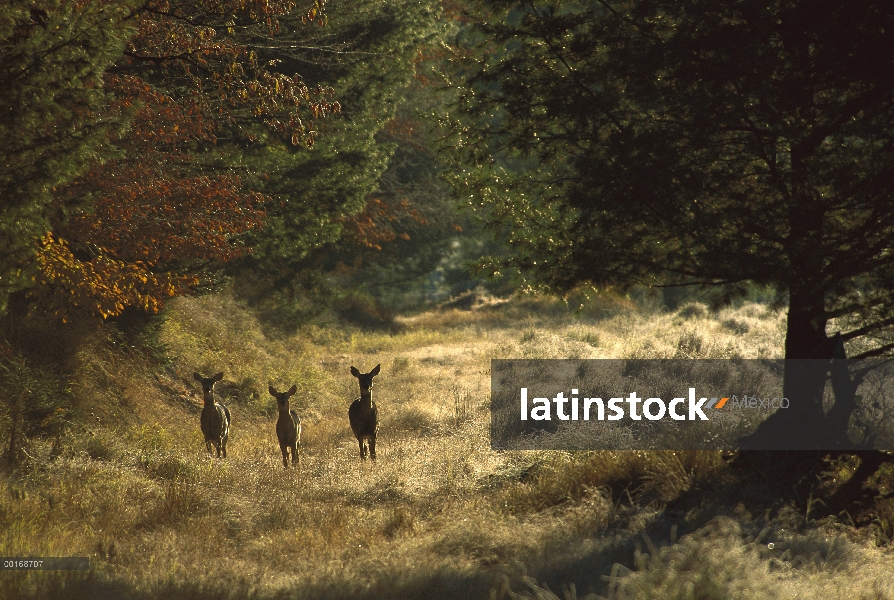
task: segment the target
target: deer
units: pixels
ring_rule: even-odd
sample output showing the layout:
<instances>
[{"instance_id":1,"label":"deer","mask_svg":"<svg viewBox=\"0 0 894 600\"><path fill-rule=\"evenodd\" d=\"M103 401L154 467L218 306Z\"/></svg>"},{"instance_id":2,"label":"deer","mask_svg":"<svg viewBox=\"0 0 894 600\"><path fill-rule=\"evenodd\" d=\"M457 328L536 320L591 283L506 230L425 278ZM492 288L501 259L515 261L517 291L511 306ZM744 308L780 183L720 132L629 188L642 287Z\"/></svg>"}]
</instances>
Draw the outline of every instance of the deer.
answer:
<instances>
[{"instance_id":1,"label":"deer","mask_svg":"<svg viewBox=\"0 0 894 600\"><path fill-rule=\"evenodd\" d=\"M300 447L301 425L300 419L295 411L290 409L290 397L296 393L297 388L294 384L288 391L280 393L271 385L268 392L277 400L279 414L276 424L276 432L282 454L283 466L288 469L288 453L291 448L292 465L297 465L299 460L298 451Z\"/></svg>"},{"instance_id":2,"label":"deer","mask_svg":"<svg viewBox=\"0 0 894 600\"><path fill-rule=\"evenodd\" d=\"M215 402L213 395L213 385L224 377L222 371L209 378L203 377L198 372L194 372L194 378L202 385L204 405L200 418L200 426L205 439L208 455L213 455L211 444L215 445L217 452L217 458L227 458L226 446L231 420L230 412L225 405Z\"/></svg>"},{"instance_id":3,"label":"deer","mask_svg":"<svg viewBox=\"0 0 894 600\"><path fill-rule=\"evenodd\" d=\"M374 461L376 460L376 452L375 448L378 425L377 407L371 398L371 390L373 386L373 378L380 373L380 365L376 365L369 373L363 374L352 365L350 369L351 374L359 380L360 392L360 397L352 402L349 408L349 419L351 428L359 444L361 460L365 462L367 451L364 441L368 441L370 458Z\"/></svg>"}]
</instances>

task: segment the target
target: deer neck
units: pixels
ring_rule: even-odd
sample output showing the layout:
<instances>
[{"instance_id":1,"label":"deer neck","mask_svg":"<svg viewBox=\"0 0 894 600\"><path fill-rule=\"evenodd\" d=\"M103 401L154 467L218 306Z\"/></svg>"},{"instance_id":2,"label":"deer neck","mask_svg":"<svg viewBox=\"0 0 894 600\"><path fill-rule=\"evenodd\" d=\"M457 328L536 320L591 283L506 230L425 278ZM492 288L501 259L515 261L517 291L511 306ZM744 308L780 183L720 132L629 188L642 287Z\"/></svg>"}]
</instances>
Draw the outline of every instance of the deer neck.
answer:
<instances>
[{"instance_id":1,"label":"deer neck","mask_svg":"<svg viewBox=\"0 0 894 600\"><path fill-rule=\"evenodd\" d=\"M290 414L290 404L291 403L287 402L284 404L279 404L279 413L280 417L288 417Z\"/></svg>"},{"instance_id":2,"label":"deer neck","mask_svg":"<svg viewBox=\"0 0 894 600\"><path fill-rule=\"evenodd\" d=\"M213 396L213 392L209 392L204 394L204 406L207 407L212 407L216 404L215 403Z\"/></svg>"},{"instance_id":3,"label":"deer neck","mask_svg":"<svg viewBox=\"0 0 894 600\"><path fill-rule=\"evenodd\" d=\"M371 409L371 390L368 389L366 390L361 389L360 398L360 405L366 410Z\"/></svg>"}]
</instances>

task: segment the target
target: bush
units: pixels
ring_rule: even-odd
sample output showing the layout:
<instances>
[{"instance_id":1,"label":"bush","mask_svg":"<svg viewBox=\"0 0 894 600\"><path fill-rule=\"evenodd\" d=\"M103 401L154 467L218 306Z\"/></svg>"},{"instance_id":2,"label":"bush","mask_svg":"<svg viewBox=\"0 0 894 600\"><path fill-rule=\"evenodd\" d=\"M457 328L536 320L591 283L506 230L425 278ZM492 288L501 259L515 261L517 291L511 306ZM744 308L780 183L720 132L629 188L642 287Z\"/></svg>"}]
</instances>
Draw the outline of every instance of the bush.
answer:
<instances>
[{"instance_id":1,"label":"bush","mask_svg":"<svg viewBox=\"0 0 894 600\"><path fill-rule=\"evenodd\" d=\"M8 442L4 451L5 458L12 463L19 462L26 439L41 435L56 437L60 436L70 413L69 399L61 382L44 371L31 366L28 360L7 346L1 346L0 351L0 387L4 392L0 397L0 417L5 417L8 430Z\"/></svg>"}]
</instances>

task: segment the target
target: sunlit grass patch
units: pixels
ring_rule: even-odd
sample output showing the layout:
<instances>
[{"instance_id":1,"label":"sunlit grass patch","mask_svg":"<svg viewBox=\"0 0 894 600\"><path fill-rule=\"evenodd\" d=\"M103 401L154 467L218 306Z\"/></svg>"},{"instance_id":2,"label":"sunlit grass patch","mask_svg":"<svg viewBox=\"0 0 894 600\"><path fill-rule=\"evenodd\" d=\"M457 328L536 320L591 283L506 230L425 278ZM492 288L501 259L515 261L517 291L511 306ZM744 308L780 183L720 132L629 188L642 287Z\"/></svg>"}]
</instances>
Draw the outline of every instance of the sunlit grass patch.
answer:
<instances>
[{"instance_id":1,"label":"sunlit grass patch","mask_svg":"<svg viewBox=\"0 0 894 600\"><path fill-rule=\"evenodd\" d=\"M530 452L521 453L531 461L497 478L496 506L514 513L534 512L565 503L574 504L598 492L612 502L640 503L665 502L698 485L718 476L726 466L720 452L698 451L578 451L570 452L550 451Z\"/></svg>"},{"instance_id":2,"label":"sunlit grass patch","mask_svg":"<svg viewBox=\"0 0 894 600\"><path fill-rule=\"evenodd\" d=\"M177 366L177 372L184 385L195 387L191 380L193 369L209 375L219 371L224 371L224 381L217 386L220 399L232 398L256 411L263 411L268 403L267 388L270 383L298 385L298 397L324 395L329 378L317 362L313 343L303 335L296 335L283 339L268 339L257 321L246 308L240 305L228 294L194 298L183 298L171 303L159 336Z\"/></svg>"},{"instance_id":3,"label":"sunlit grass patch","mask_svg":"<svg viewBox=\"0 0 894 600\"><path fill-rule=\"evenodd\" d=\"M747 588L741 579L753 571L767 590L790 598L799 584L842 597L861 559L871 570L854 589L868 598L885 580L886 553L848 540L823 541L828 532L801 515L786 542L787 558L757 550L751 517L737 517L738 525L670 539L669 521L698 530L716 514L739 515L735 506L701 506L669 516L667 508L731 475L720 452L609 452L493 451L490 444L490 361L494 358L780 357L785 318L759 305L682 312L604 311L597 316L559 303L527 299L467 310L438 310L400 319L393 332L332 323L305 326L293 334L268 338L250 311L227 295L177 299L163 316L160 334L170 358L162 366L100 338L83 356L75 393L82 409L54 456L51 440L33 440L31 458L0 480L0 556L24 552L90 555L94 569L87 575L41 574L23 583L0 578L0 597L19 598L95 596L208 600L227 597L284 598L486 598L506 580L503 591L550 599L541 584L548 578L555 592L577 580L578 598L592 590L621 597L697 590L707 595ZM233 413L227 460L208 457L199 427L202 393L192 378L192 370L226 373L215 394ZM379 408L378 462L362 462L347 417L348 406L360 393L349 366L365 371L382 364L372 395ZM303 421L299 466L283 468L275 431L276 408L266 386L298 386L292 405ZM885 543L891 513L881 510L875 543ZM716 589L703 586L702 575L730 579ZM611 586L605 582L615 561L624 562ZM719 558L696 566L714 544ZM651 551L642 534L650 535L659 550ZM745 566L723 567L728 558ZM540 582L525 587L524 575Z\"/></svg>"}]
</instances>

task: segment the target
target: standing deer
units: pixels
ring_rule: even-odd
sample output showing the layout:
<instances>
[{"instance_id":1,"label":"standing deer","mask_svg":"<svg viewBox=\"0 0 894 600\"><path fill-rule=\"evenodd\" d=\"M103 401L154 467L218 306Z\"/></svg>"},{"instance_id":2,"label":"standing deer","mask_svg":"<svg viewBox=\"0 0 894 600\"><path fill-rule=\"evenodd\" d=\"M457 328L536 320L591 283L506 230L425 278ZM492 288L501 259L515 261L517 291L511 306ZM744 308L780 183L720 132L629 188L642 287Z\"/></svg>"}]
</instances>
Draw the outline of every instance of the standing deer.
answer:
<instances>
[{"instance_id":1,"label":"standing deer","mask_svg":"<svg viewBox=\"0 0 894 600\"><path fill-rule=\"evenodd\" d=\"M376 452L375 448L378 424L376 403L371 400L371 389L373 385L373 378L380 373L380 365L377 365L373 370L365 374L360 373L353 365L350 370L351 374L359 380L360 390L360 397L353 401L349 409L349 419L352 430L359 443L361 460L366 460L366 447L363 441L368 440L370 457L374 462L376 458Z\"/></svg>"},{"instance_id":2,"label":"standing deer","mask_svg":"<svg viewBox=\"0 0 894 600\"><path fill-rule=\"evenodd\" d=\"M217 457L227 458L226 446L231 418L230 413L226 406L215 402L213 398L213 385L224 377L222 371L209 378L202 377L199 373L194 372L194 378L201 383L204 400L204 405L200 419L201 430L204 436L208 453L212 454L211 444L214 444L217 450Z\"/></svg>"},{"instance_id":3,"label":"standing deer","mask_svg":"<svg viewBox=\"0 0 894 600\"><path fill-rule=\"evenodd\" d=\"M288 391L280 393L269 385L269 393L277 399L279 415L276 425L276 432L282 454L284 467L288 468L288 453L291 448L292 464L297 466L298 460L298 451L300 447L301 426L300 419L295 411L290 409L289 398L296 393L297 388L294 384Z\"/></svg>"}]
</instances>

